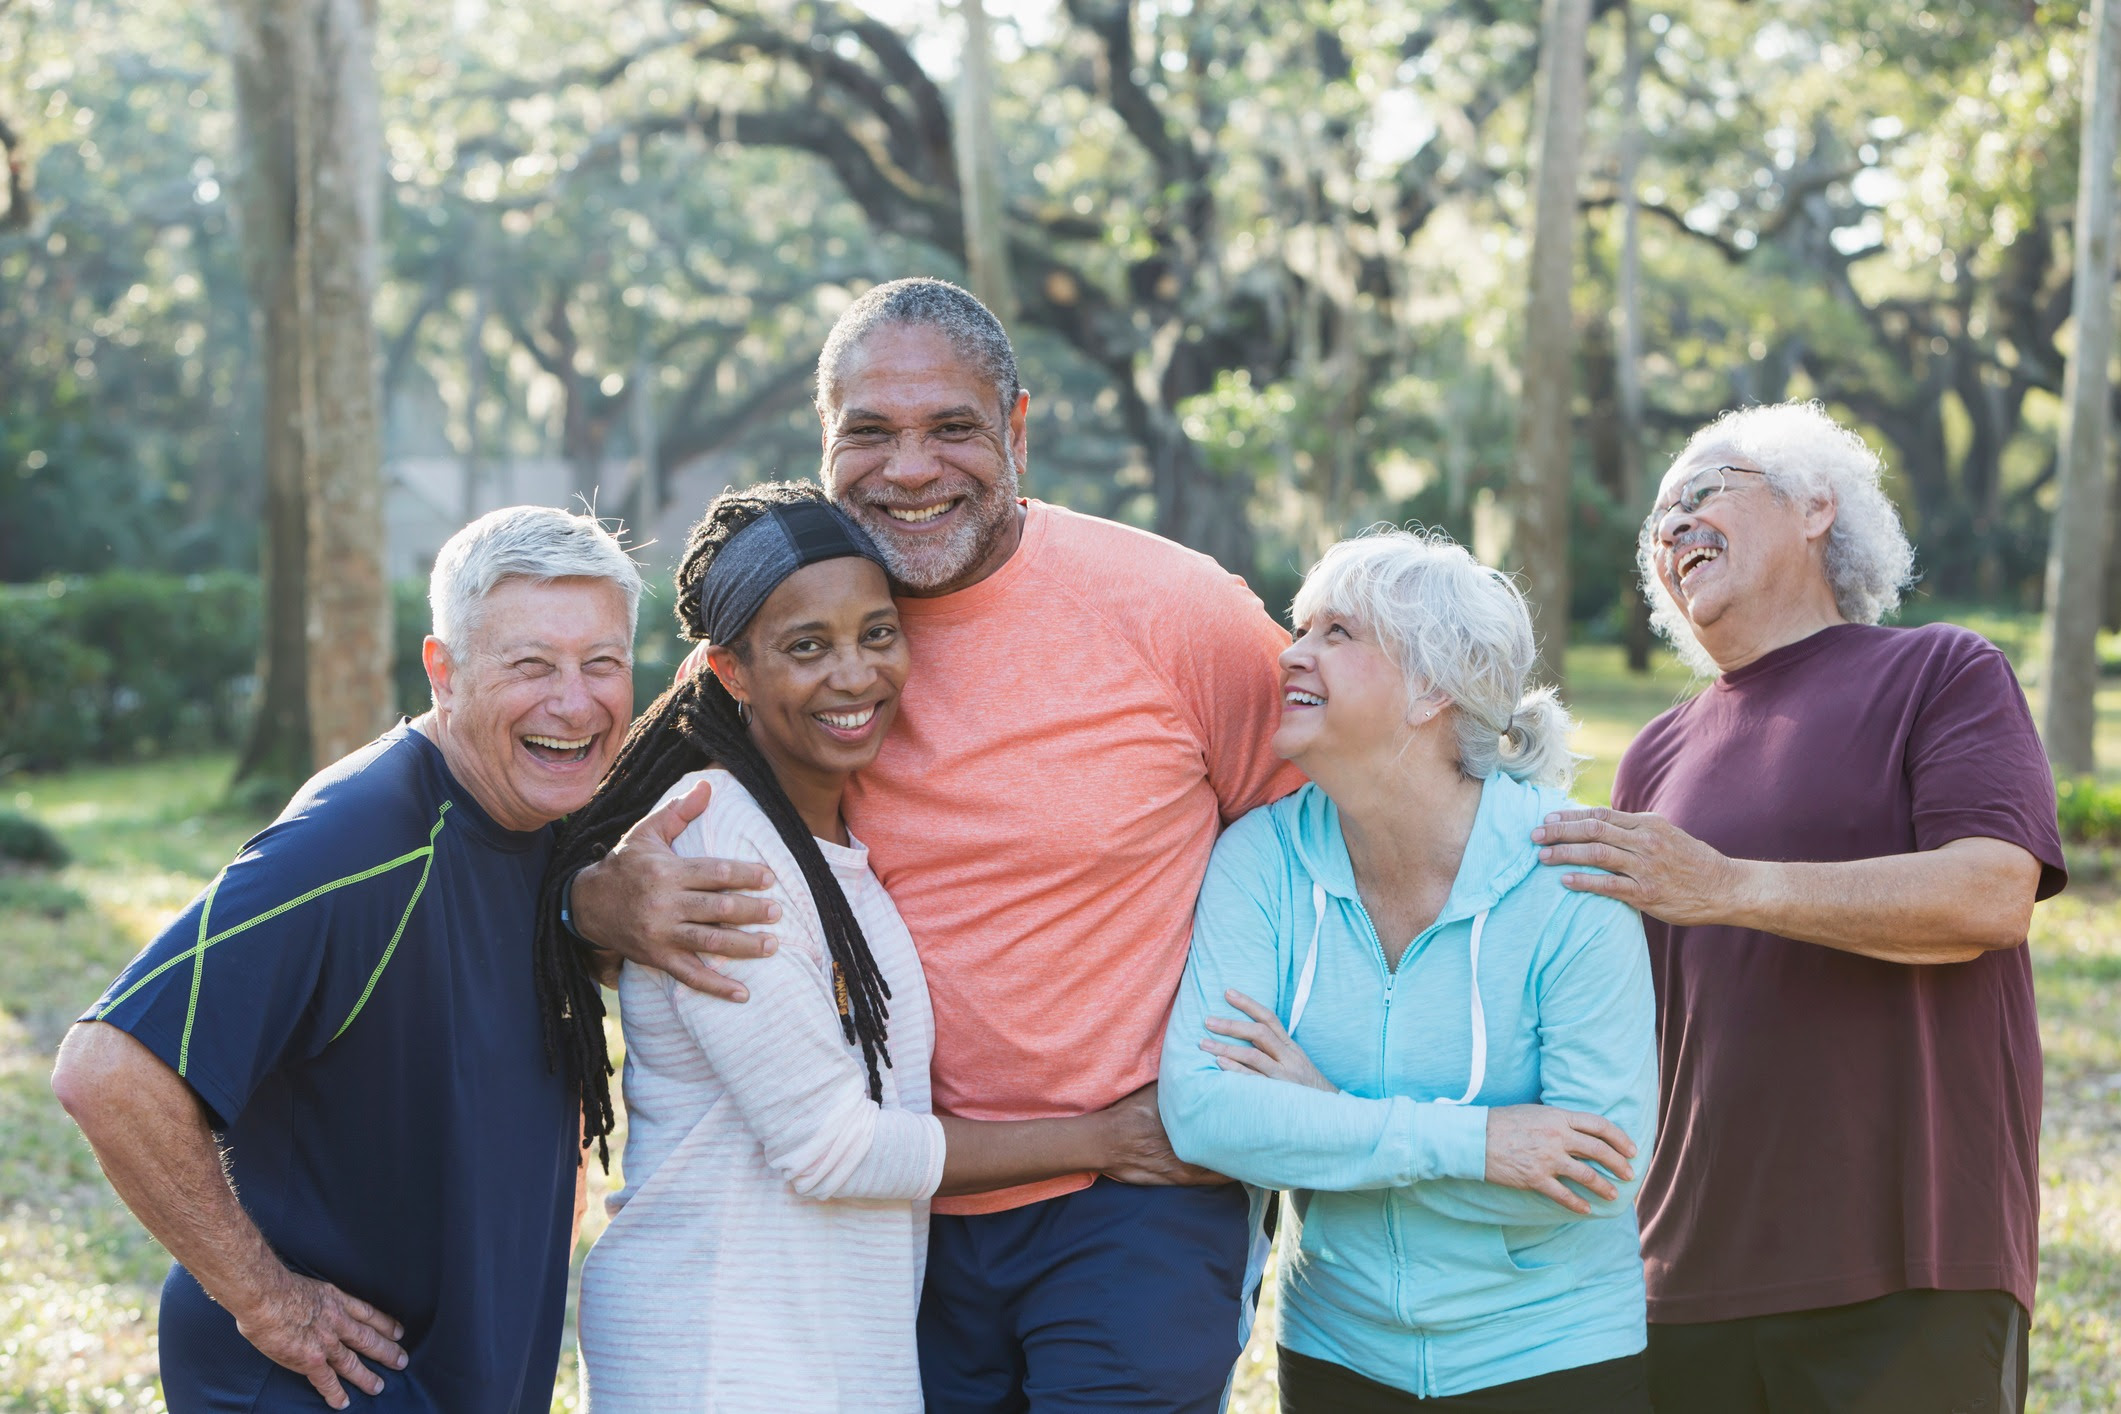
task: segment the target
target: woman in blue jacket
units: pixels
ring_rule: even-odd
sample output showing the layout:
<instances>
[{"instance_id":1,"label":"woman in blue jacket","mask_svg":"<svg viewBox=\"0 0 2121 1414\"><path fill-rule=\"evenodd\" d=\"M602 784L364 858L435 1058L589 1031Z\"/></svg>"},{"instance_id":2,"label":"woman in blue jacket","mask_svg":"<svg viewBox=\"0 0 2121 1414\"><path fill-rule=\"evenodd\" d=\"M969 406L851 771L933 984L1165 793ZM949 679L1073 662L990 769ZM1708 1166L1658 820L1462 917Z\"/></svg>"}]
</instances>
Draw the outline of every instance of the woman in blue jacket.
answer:
<instances>
[{"instance_id":1,"label":"woman in blue jacket","mask_svg":"<svg viewBox=\"0 0 2121 1414\"><path fill-rule=\"evenodd\" d=\"M1336 544L1309 575L1293 606L1298 638L1282 657L1284 709L1274 746L1312 778L1302 791L1240 819L1219 841L1199 900L1191 953L1163 1050L1160 1105L1176 1153L1265 1189L1290 1189L1295 1217L1281 1261L1281 1397L1284 1414L1414 1409L1523 1414L1646 1414L1644 1291L1629 1158L1649 1152L1657 1093L1652 986L1639 918L1623 904L1561 886L1562 869L1540 866L1530 831L1566 799L1568 715L1550 692L1523 692L1535 653L1527 606L1511 582L1444 539L1392 531Z\"/></svg>"}]
</instances>

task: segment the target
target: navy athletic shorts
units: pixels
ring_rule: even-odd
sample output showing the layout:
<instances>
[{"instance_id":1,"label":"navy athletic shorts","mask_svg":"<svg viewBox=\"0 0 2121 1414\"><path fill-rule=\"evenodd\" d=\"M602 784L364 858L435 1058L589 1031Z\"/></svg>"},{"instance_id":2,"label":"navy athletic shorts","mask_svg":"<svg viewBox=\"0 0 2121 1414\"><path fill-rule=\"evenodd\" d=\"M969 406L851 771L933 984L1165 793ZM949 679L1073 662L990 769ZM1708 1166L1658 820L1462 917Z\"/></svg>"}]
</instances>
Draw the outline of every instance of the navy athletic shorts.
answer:
<instances>
[{"instance_id":1,"label":"navy athletic shorts","mask_svg":"<svg viewBox=\"0 0 2121 1414\"><path fill-rule=\"evenodd\" d=\"M918 1329L921 1372L928 1414L1058 1414L1081 1410L1155 1411L1159 1414L1215 1414L1241 1347L1242 1295L1249 1236L1249 1203L1245 1187L1139 1187L1100 1178L1087 1189L995 1214L934 1217Z\"/></svg>"}]
</instances>

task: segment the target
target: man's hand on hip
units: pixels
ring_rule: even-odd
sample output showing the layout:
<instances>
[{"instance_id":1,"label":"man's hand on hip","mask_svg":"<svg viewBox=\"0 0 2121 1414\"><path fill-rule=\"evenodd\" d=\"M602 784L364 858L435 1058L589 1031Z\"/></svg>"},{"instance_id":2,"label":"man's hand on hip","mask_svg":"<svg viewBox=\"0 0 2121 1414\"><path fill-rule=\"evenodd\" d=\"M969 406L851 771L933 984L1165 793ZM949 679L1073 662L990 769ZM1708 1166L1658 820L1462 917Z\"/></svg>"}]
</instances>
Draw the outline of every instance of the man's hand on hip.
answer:
<instances>
[{"instance_id":1,"label":"man's hand on hip","mask_svg":"<svg viewBox=\"0 0 2121 1414\"><path fill-rule=\"evenodd\" d=\"M372 1361L394 1371L404 1369L408 1358L396 1341L403 1336L402 1326L390 1316L328 1284L285 1271L283 1280L242 1312L233 1312L242 1336L274 1362L307 1377L331 1409L346 1409L350 1402L341 1380L372 1396L383 1390L384 1380L363 1361Z\"/></svg>"},{"instance_id":2,"label":"man's hand on hip","mask_svg":"<svg viewBox=\"0 0 2121 1414\"><path fill-rule=\"evenodd\" d=\"M753 958L769 955L776 945L772 934L745 930L779 920L780 906L751 892L772 886L772 873L757 863L677 856L671 845L707 807L710 791L704 782L637 822L605 858L577 873L572 892L573 927L578 934L624 959L665 972L696 991L739 1003L748 997L745 988L716 968L709 957Z\"/></svg>"}]
</instances>

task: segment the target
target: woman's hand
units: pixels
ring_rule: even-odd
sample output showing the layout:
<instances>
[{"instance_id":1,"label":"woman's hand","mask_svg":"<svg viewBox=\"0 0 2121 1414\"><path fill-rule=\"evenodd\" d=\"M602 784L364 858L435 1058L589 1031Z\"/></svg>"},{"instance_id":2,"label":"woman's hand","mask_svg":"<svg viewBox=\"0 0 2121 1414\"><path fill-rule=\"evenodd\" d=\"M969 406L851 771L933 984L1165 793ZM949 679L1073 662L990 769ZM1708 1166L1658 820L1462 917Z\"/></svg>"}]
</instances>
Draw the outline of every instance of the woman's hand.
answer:
<instances>
[{"instance_id":1,"label":"woman's hand","mask_svg":"<svg viewBox=\"0 0 2121 1414\"><path fill-rule=\"evenodd\" d=\"M1181 1161L1172 1150L1159 1113L1156 1082L1151 1082L1090 1118L1101 1123L1105 1158L1100 1171L1107 1177L1123 1183L1152 1186L1214 1186L1231 1182L1226 1176Z\"/></svg>"},{"instance_id":2,"label":"woman's hand","mask_svg":"<svg viewBox=\"0 0 2121 1414\"><path fill-rule=\"evenodd\" d=\"M1287 1032L1274 1012L1234 989L1225 991L1225 999L1251 1020L1241 1021L1212 1017L1204 1021L1208 1030L1249 1044L1237 1045L1214 1039L1203 1039L1200 1048L1214 1056L1224 1071L1248 1072L1337 1094L1337 1087L1326 1080Z\"/></svg>"},{"instance_id":3,"label":"woman's hand","mask_svg":"<svg viewBox=\"0 0 2121 1414\"><path fill-rule=\"evenodd\" d=\"M1490 1108L1487 1120L1485 1181L1537 1193L1581 1216L1590 1216L1590 1205L1560 1180L1567 1178L1608 1203L1617 1197L1616 1187L1589 1164L1594 1162L1626 1182L1634 1177L1629 1161L1638 1151L1624 1131L1602 1116L1533 1104Z\"/></svg>"}]
</instances>

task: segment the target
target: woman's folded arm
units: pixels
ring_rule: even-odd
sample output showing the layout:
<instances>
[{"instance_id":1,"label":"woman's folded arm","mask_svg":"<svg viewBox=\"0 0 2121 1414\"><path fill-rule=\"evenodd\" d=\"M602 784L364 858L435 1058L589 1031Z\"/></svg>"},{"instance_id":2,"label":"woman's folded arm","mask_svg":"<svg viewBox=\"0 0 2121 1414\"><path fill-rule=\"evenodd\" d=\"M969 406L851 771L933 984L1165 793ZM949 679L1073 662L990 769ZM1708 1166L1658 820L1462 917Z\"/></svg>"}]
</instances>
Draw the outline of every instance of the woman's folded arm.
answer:
<instances>
[{"instance_id":1,"label":"woman's folded arm","mask_svg":"<svg viewBox=\"0 0 2121 1414\"><path fill-rule=\"evenodd\" d=\"M1261 1186L1341 1191L1389 1187L1442 1176L1480 1177L1485 1167L1485 1111L1393 1098L1369 1099L1223 1070L1200 1045L1209 1015L1234 1015L1224 993L1234 990L1273 1006L1283 987L1275 902L1265 895L1266 882L1280 875L1281 863L1261 847L1264 822L1254 816L1232 828L1218 844L1200 895L1188 961L1166 1034L1160 1071L1160 1107L1173 1149L1181 1159Z\"/></svg>"},{"instance_id":2,"label":"woman's folded arm","mask_svg":"<svg viewBox=\"0 0 2121 1414\"><path fill-rule=\"evenodd\" d=\"M1607 1200L1576 1183L1567 1185L1590 1206L1589 1214L1576 1214L1537 1192L1457 1177L1415 1185L1409 1196L1440 1214L1457 1220L1511 1226L1550 1226L1629 1212L1640 1175L1649 1161L1655 1120L1657 1084L1653 990L1639 916L1625 906L1603 899L1599 904L1573 909L1566 925L1574 934L1542 967L1536 979L1541 1105L1603 1116L1624 1131L1635 1144L1634 1180L1607 1173L1616 1195Z\"/></svg>"}]
</instances>

